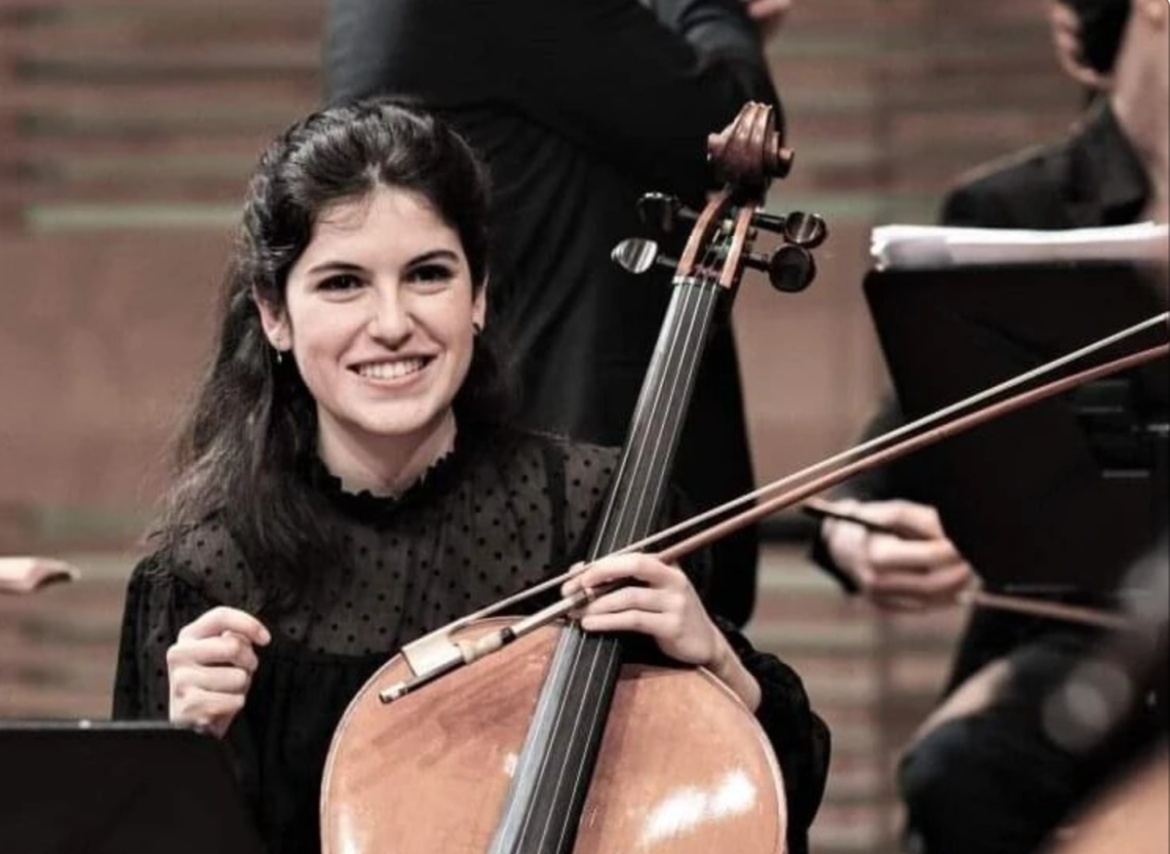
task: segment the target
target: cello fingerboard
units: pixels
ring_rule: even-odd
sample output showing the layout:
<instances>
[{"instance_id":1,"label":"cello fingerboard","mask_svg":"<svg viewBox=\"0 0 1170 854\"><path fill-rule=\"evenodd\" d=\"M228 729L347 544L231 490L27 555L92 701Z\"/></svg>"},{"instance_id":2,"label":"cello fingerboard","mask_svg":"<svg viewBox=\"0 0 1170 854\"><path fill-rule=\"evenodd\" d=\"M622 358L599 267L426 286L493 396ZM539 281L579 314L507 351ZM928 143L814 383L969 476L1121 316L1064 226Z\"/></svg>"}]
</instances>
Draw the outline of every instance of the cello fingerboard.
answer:
<instances>
[{"instance_id":1,"label":"cello fingerboard","mask_svg":"<svg viewBox=\"0 0 1170 854\"><path fill-rule=\"evenodd\" d=\"M623 659L622 637L590 635L573 626L562 632L512 782L489 854L571 854L579 821ZM672 298L634 414L624 450L590 552L591 559L614 551L651 533L663 510L671 466L705 346L724 289L715 281L676 277Z\"/></svg>"}]
</instances>

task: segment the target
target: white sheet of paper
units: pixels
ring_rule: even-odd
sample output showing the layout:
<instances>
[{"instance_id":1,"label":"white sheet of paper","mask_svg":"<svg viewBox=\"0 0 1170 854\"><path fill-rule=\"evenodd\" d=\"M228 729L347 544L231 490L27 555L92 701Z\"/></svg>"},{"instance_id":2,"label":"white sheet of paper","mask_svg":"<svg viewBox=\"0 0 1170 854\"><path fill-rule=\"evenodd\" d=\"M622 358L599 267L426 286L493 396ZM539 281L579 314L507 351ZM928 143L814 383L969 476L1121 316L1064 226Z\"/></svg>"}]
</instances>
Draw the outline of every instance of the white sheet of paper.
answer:
<instances>
[{"instance_id":1,"label":"white sheet of paper","mask_svg":"<svg viewBox=\"0 0 1170 854\"><path fill-rule=\"evenodd\" d=\"M878 269L912 269L934 267L1040 263L1067 261L1165 261L1170 250L1170 226L1146 222L1125 226L1054 231L962 228L936 226L890 225L877 227L872 231L871 254Z\"/></svg>"}]
</instances>

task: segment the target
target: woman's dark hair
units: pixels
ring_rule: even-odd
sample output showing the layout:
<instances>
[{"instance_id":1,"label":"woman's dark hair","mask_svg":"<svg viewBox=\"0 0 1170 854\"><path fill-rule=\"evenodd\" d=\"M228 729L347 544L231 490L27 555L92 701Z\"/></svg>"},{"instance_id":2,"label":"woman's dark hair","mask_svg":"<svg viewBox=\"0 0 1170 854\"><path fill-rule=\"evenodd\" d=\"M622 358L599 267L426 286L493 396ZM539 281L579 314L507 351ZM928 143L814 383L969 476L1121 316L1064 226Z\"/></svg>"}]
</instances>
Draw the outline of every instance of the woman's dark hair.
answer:
<instances>
[{"instance_id":1,"label":"woman's dark hair","mask_svg":"<svg viewBox=\"0 0 1170 854\"><path fill-rule=\"evenodd\" d=\"M256 300L284 312L288 273L309 244L317 217L336 204L366 197L380 185L411 191L426 199L440 218L460 236L475 290L485 287L488 271L487 182L485 169L462 139L435 118L399 103L377 100L336 106L310 115L277 137L262 155L250 183L234 254L221 294L215 351L176 444L176 477L153 535L167 545L210 518L221 517L263 581L268 609L289 607L313 589L312 569L338 563L341 554L332 531L322 521L318 498L304 487L303 472L316 453L317 423L315 403L291 358L279 363L264 333ZM485 334L477 335L470 370L453 403L459 423L492 420L500 403L499 373Z\"/></svg>"}]
</instances>

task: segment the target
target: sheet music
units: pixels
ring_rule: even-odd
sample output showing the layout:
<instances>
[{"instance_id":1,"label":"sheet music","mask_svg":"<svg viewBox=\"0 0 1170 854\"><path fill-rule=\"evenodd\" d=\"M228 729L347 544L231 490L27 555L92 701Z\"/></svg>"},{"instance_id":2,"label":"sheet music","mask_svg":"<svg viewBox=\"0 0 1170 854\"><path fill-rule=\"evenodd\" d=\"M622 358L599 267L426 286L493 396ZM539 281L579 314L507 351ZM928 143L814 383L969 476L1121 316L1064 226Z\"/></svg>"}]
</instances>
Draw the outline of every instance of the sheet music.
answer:
<instances>
[{"instance_id":1,"label":"sheet music","mask_svg":"<svg viewBox=\"0 0 1170 854\"><path fill-rule=\"evenodd\" d=\"M893 225L877 227L872 232L871 254L878 269L906 269L1003 264L1049 263L1056 261L1166 261L1170 247L1170 226L1148 222L1124 226L1051 231L965 228L935 226Z\"/></svg>"}]
</instances>

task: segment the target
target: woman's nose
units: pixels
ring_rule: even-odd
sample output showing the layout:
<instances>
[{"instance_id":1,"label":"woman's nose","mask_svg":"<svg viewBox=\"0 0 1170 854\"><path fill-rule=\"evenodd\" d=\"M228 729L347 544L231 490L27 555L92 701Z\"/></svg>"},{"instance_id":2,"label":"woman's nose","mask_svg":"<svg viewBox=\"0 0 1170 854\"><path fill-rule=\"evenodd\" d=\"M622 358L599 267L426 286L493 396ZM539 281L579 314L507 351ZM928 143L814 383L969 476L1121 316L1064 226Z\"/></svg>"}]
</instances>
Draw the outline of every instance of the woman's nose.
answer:
<instances>
[{"instance_id":1,"label":"woman's nose","mask_svg":"<svg viewBox=\"0 0 1170 854\"><path fill-rule=\"evenodd\" d=\"M378 288L369 327L369 331L372 336L389 345L398 345L409 337L413 328L413 322L407 305L395 287Z\"/></svg>"}]
</instances>

